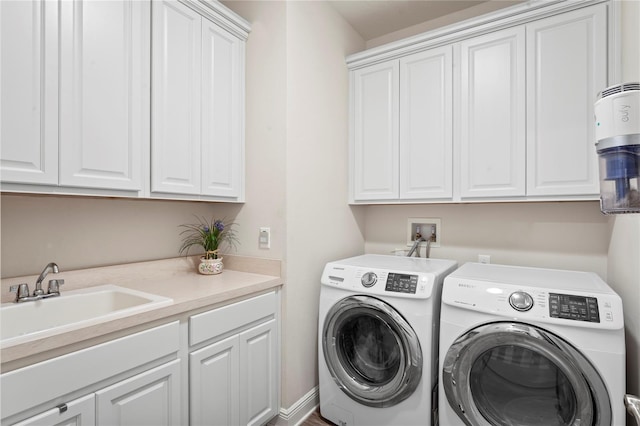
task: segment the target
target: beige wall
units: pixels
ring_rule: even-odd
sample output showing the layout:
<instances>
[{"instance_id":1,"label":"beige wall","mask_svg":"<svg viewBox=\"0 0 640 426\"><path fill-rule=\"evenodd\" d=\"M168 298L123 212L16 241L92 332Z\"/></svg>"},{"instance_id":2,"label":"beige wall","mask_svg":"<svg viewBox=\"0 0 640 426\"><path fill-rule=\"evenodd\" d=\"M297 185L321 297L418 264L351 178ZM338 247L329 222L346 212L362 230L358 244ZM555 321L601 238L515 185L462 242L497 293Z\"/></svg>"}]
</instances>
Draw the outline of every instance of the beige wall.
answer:
<instances>
[{"instance_id":1,"label":"beige wall","mask_svg":"<svg viewBox=\"0 0 640 426\"><path fill-rule=\"evenodd\" d=\"M345 55L364 49L364 42L326 2L287 2L225 1L226 5L252 23L252 30L247 47L247 111L256 108L256 116L247 115L247 141L257 129L272 127L286 129L280 140L268 140L258 137L264 152L276 147L278 158L270 166L282 170L286 185L268 190L259 181L265 176L247 165L247 211L250 199L261 197L254 205L258 210L247 219L260 218L262 209L274 207L286 222L275 236L282 239L282 257L285 261L286 285L283 292L283 344L282 407L289 408L317 385L317 341L319 278L326 261L363 252L362 217L361 209L351 209L347 204L347 188L348 82ZM287 112L271 116L268 105L274 101ZM269 63L282 75L270 75L263 63ZM272 85L274 81L286 77L285 81ZM262 193L249 195L253 188ZM242 223L243 209L237 217ZM266 100L264 90L271 90ZM250 90L253 81L256 90ZM251 153L257 159L261 156Z\"/></svg>"},{"instance_id":2,"label":"beige wall","mask_svg":"<svg viewBox=\"0 0 640 426\"><path fill-rule=\"evenodd\" d=\"M27 275L38 274L48 262L55 261L63 271L100 266L176 257L180 246L179 224L194 222L194 215L210 217L215 211L215 205L205 203L72 197L12 195L3 194L1 198L1 270L3 278ZM232 218L240 207L236 205L226 211Z\"/></svg>"},{"instance_id":3,"label":"beige wall","mask_svg":"<svg viewBox=\"0 0 640 426\"><path fill-rule=\"evenodd\" d=\"M623 300L623 304L626 334L627 366L627 392L640 396L640 369L639 365L640 355L640 214L612 216L613 227L609 249L608 276L608 282L619 293ZM640 1L621 1L622 39L622 75L621 82L640 81Z\"/></svg>"},{"instance_id":4,"label":"beige wall","mask_svg":"<svg viewBox=\"0 0 640 426\"><path fill-rule=\"evenodd\" d=\"M321 273L327 261L363 253L364 239L361 228L362 218L361 209L351 209L347 204L348 78L345 56L363 48L363 41L326 2L289 2L287 6L287 213L287 239L286 262L287 285L285 289L284 358L285 386L283 390L283 407L289 407L317 385L317 347L318 305Z\"/></svg>"},{"instance_id":5,"label":"beige wall","mask_svg":"<svg viewBox=\"0 0 640 426\"><path fill-rule=\"evenodd\" d=\"M593 202L461 204L377 206L367 206L365 225L366 251L372 253L389 253L396 248L406 247L407 218L441 218L441 247L431 249L431 257L453 259L461 263L478 260L478 253L491 255L491 263L593 271L606 279L610 225L607 217L600 213L598 202Z\"/></svg>"},{"instance_id":6,"label":"beige wall","mask_svg":"<svg viewBox=\"0 0 640 426\"><path fill-rule=\"evenodd\" d=\"M366 40L366 48L368 49L420 34L435 29L443 27L447 25L456 23L482 15L523 2L523 0L489 0L472 7L447 15L402 29L370 40Z\"/></svg>"},{"instance_id":7,"label":"beige wall","mask_svg":"<svg viewBox=\"0 0 640 426\"><path fill-rule=\"evenodd\" d=\"M279 106L285 104L286 113L271 117L270 126L287 129L280 141L262 140L264 151L275 146L281 156L272 166L282 168L286 185L272 192L260 186L264 200L255 204L261 208L275 205L287 224L278 236L283 238L286 284L283 293L283 361L282 406L287 410L317 385L317 339L319 278L326 261L361 253L364 247L362 209L351 209L346 203L347 195L348 79L344 56L364 48L364 42L326 2L288 2L226 1L226 5L252 23L252 29L247 48L247 84L254 80L257 86L270 86L275 79L260 65L265 61L274 63L286 80L272 88L271 100L277 101ZM269 103L257 89L247 91L248 110L259 104ZM247 116L247 136L265 121L265 116ZM255 187L263 175L248 167L248 191ZM277 52L277 61L273 57L273 51ZM269 114L269 110L261 110L263 114ZM252 216L261 217L258 211Z\"/></svg>"}]
</instances>

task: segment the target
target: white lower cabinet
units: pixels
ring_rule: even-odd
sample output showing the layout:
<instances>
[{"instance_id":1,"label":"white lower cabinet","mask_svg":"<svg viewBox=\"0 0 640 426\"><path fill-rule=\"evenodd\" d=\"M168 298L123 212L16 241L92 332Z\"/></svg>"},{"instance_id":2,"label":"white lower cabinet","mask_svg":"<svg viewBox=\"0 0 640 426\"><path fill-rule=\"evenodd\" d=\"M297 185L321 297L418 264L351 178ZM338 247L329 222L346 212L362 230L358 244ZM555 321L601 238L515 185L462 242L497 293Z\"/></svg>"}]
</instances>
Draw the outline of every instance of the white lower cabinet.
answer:
<instances>
[{"instance_id":1,"label":"white lower cabinet","mask_svg":"<svg viewBox=\"0 0 640 426\"><path fill-rule=\"evenodd\" d=\"M166 324L5 373L0 376L2 416L1 425L99 425L110 426L115 425L148 426L177 425L181 423L180 361L178 354L180 343L179 322Z\"/></svg>"},{"instance_id":2,"label":"white lower cabinet","mask_svg":"<svg viewBox=\"0 0 640 426\"><path fill-rule=\"evenodd\" d=\"M0 374L0 405L2 409L0 425L115 426L155 426L186 425L188 417L190 425L263 425L278 414L280 382L279 317L280 304L278 291L271 292L193 315L185 313L182 319L8 372Z\"/></svg>"},{"instance_id":3,"label":"white lower cabinet","mask_svg":"<svg viewBox=\"0 0 640 426\"><path fill-rule=\"evenodd\" d=\"M145 372L96 392L97 425L110 425L153 426L176 425L180 423L180 360L175 360L161 366Z\"/></svg>"},{"instance_id":4,"label":"white lower cabinet","mask_svg":"<svg viewBox=\"0 0 640 426\"><path fill-rule=\"evenodd\" d=\"M99 426L123 425L138 426L153 426L176 425L180 424L179 359L117 383L99 391L60 405L14 424L22 426L32 425Z\"/></svg>"},{"instance_id":5,"label":"white lower cabinet","mask_svg":"<svg viewBox=\"0 0 640 426\"><path fill-rule=\"evenodd\" d=\"M234 425L239 423L239 340L237 335L200 349L190 354L190 392L191 396L190 409L192 425Z\"/></svg>"},{"instance_id":6,"label":"white lower cabinet","mask_svg":"<svg viewBox=\"0 0 640 426\"><path fill-rule=\"evenodd\" d=\"M189 356L190 386L190 425L262 425L278 414L279 394L278 307L277 294L273 292L190 317L190 344L203 347L192 351Z\"/></svg>"},{"instance_id":7,"label":"white lower cabinet","mask_svg":"<svg viewBox=\"0 0 640 426\"><path fill-rule=\"evenodd\" d=\"M56 407L34 416L14 424L16 426L56 425L73 426L91 426L96 424L95 411L95 394L90 394L67 403L60 407Z\"/></svg>"}]
</instances>

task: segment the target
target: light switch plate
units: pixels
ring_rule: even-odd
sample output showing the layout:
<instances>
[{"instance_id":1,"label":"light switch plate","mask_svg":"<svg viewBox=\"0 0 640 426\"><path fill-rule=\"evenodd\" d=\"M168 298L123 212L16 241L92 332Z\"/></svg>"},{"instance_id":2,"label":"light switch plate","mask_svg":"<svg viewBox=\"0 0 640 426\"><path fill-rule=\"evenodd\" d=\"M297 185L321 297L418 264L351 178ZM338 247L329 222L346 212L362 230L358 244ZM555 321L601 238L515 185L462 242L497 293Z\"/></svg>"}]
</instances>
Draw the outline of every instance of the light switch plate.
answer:
<instances>
[{"instance_id":1,"label":"light switch plate","mask_svg":"<svg viewBox=\"0 0 640 426\"><path fill-rule=\"evenodd\" d=\"M259 234L259 248L262 249L270 249L270 228L268 227L260 227Z\"/></svg>"}]
</instances>

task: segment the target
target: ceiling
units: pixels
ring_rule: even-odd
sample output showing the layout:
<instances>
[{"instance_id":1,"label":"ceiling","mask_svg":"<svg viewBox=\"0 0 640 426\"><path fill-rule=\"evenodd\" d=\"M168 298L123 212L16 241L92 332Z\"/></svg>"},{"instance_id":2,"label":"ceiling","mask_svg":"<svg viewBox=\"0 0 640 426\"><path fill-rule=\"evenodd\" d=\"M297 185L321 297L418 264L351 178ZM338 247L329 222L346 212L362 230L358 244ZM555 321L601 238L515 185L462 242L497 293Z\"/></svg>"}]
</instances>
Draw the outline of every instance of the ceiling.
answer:
<instances>
[{"instance_id":1,"label":"ceiling","mask_svg":"<svg viewBox=\"0 0 640 426\"><path fill-rule=\"evenodd\" d=\"M336 10L358 33L366 41L415 25L469 8L486 2L488 0L328 0Z\"/></svg>"}]
</instances>

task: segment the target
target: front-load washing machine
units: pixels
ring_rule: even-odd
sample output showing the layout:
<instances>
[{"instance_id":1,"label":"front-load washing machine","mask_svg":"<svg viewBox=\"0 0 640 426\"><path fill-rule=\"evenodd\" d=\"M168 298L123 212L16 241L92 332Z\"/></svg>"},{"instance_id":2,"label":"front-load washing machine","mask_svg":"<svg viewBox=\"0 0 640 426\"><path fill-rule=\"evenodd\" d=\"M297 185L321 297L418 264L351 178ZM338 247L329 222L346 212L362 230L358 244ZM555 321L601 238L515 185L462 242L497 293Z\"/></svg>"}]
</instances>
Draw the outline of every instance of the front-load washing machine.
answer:
<instances>
[{"instance_id":1,"label":"front-load washing machine","mask_svg":"<svg viewBox=\"0 0 640 426\"><path fill-rule=\"evenodd\" d=\"M437 354L440 295L444 277L457 267L456 261L379 255L363 255L326 264L322 275L319 309L319 370L320 410L323 417L340 426L353 425L430 425L437 387Z\"/></svg>"},{"instance_id":2,"label":"front-load washing machine","mask_svg":"<svg viewBox=\"0 0 640 426\"><path fill-rule=\"evenodd\" d=\"M443 289L440 328L440 367L439 406L440 424L444 426L467 425L541 425L619 426L625 424L623 397L625 389L625 350L622 303L620 297L594 273L521 267L467 263L446 278Z\"/></svg>"}]
</instances>

